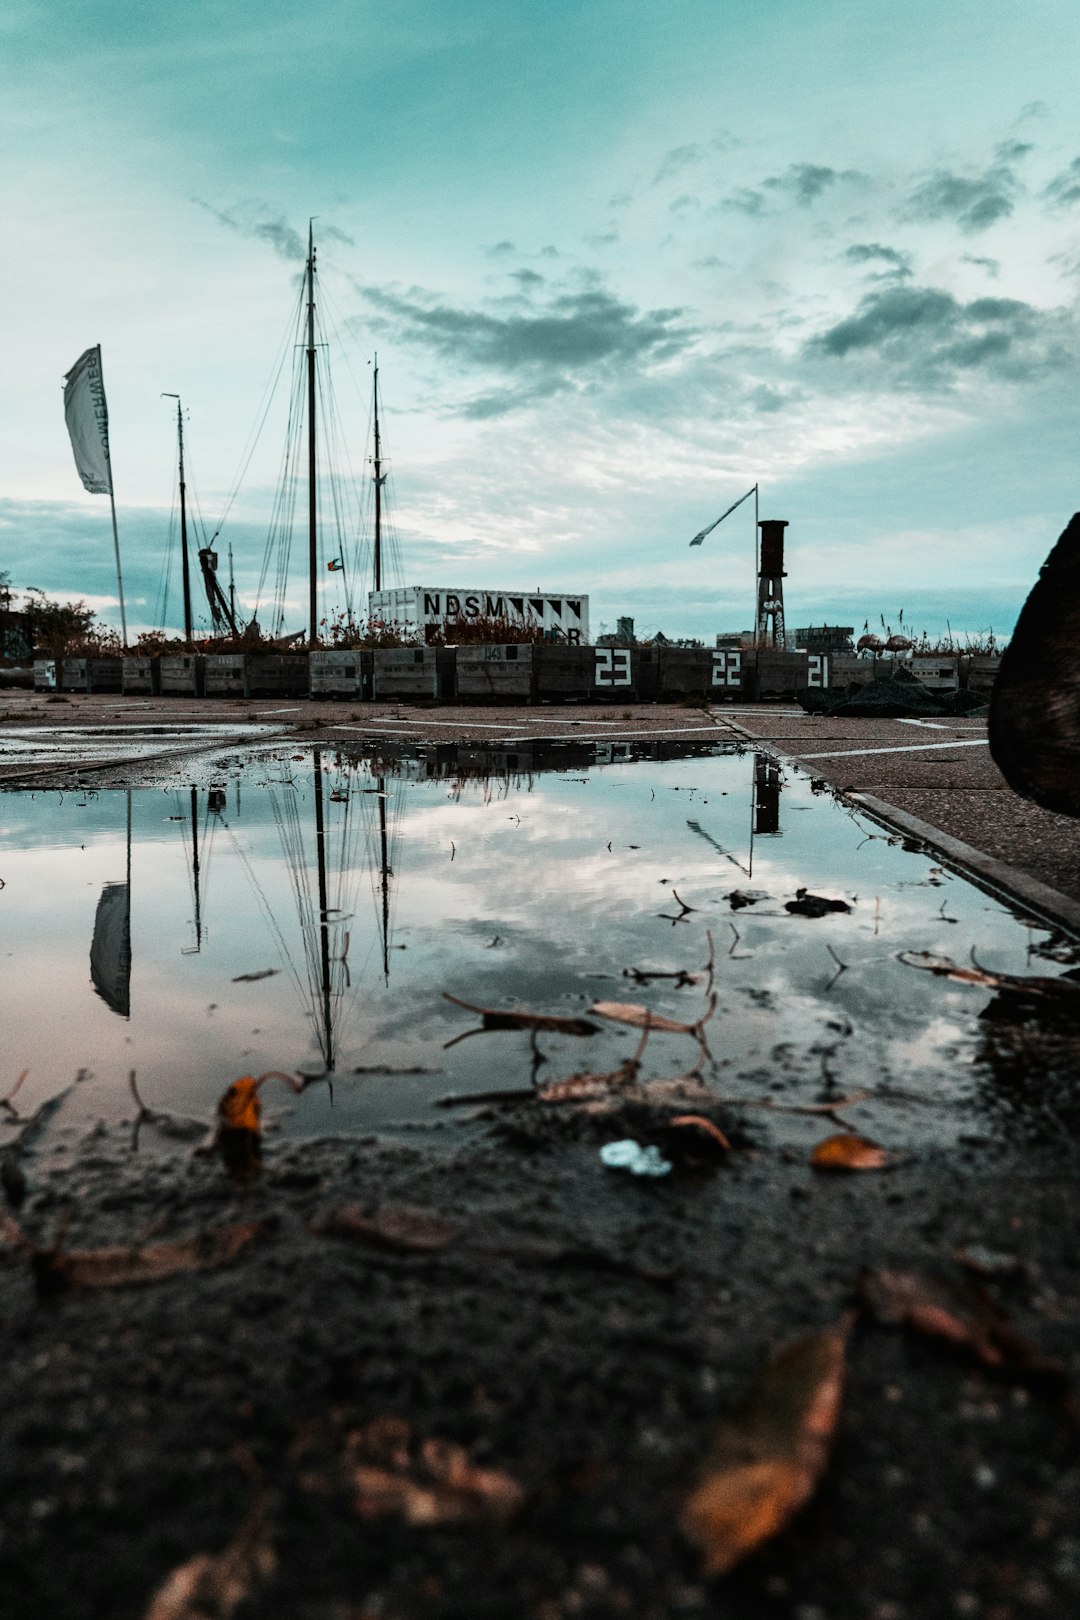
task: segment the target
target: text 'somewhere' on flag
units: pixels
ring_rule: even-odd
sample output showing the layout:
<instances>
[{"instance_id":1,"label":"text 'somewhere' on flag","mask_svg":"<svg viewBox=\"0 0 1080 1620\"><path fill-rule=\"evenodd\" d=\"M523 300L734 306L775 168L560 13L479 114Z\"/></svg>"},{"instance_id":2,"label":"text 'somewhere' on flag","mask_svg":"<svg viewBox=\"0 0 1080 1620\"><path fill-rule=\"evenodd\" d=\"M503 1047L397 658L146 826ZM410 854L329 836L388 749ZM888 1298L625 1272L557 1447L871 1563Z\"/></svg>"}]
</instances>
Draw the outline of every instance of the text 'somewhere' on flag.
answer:
<instances>
[{"instance_id":1,"label":"text 'somewhere' on flag","mask_svg":"<svg viewBox=\"0 0 1080 1620\"><path fill-rule=\"evenodd\" d=\"M65 416L77 469L86 491L97 494L113 494L109 449L108 414L104 387L100 345L88 349L81 355L65 378L64 385Z\"/></svg>"},{"instance_id":2,"label":"text 'somewhere' on flag","mask_svg":"<svg viewBox=\"0 0 1080 1620\"><path fill-rule=\"evenodd\" d=\"M106 883L98 901L90 954L91 978L95 990L112 1010L125 1018L130 1015L131 944L130 921L130 885L126 883Z\"/></svg>"}]
</instances>

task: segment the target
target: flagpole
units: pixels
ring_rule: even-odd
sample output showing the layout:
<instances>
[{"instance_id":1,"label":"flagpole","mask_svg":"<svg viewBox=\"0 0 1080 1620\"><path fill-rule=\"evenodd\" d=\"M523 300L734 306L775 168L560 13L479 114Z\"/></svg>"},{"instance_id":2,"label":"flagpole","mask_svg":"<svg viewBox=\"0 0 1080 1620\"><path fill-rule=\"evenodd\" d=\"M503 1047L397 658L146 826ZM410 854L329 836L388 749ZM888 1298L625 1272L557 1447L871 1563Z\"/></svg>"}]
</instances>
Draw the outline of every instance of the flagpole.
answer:
<instances>
[{"instance_id":1,"label":"flagpole","mask_svg":"<svg viewBox=\"0 0 1080 1620\"><path fill-rule=\"evenodd\" d=\"M124 596L114 492L113 488L112 471L110 461L109 476L109 490L116 566L122 631L122 645L126 649L128 645Z\"/></svg>"},{"instance_id":2,"label":"flagpole","mask_svg":"<svg viewBox=\"0 0 1080 1620\"><path fill-rule=\"evenodd\" d=\"M754 591L755 595L754 618L754 642L757 643L758 629L757 621L758 613L759 573L759 548L760 536L759 513L759 487L757 482L754 487L755 503L754 547L755 565Z\"/></svg>"}]
</instances>

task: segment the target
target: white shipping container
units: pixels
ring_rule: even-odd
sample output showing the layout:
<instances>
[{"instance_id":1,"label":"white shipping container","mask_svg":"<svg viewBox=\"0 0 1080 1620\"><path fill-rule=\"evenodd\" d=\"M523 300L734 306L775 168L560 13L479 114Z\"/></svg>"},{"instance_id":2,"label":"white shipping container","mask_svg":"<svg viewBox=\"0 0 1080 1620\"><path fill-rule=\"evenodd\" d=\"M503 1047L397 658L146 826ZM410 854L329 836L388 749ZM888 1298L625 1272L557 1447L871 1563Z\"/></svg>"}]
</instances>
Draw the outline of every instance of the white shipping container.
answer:
<instances>
[{"instance_id":1,"label":"white shipping container","mask_svg":"<svg viewBox=\"0 0 1080 1620\"><path fill-rule=\"evenodd\" d=\"M587 595L550 591L527 593L517 591L435 587L406 587L368 593L368 618L394 625L404 631L423 631L424 627L460 618L503 618L513 623L540 627L571 645L589 643L589 600Z\"/></svg>"}]
</instances>

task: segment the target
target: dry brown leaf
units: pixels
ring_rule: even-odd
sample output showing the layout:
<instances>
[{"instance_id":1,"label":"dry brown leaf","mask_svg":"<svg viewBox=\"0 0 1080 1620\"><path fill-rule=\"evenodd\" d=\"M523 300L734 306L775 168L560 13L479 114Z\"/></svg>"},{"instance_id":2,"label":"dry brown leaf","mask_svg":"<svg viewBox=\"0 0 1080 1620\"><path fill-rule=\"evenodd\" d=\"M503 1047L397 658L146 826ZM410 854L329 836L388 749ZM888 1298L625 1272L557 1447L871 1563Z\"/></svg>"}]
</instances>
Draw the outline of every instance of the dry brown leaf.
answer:
<instances>
[{"instance_id":1,"label":"dry brown leaf","mask_svg":"<svg viewBox=\"0 0 1080 1620\"><path fill-rule=\"evenodd\" d=\"M693 1035L697 1035L699 1026L695 1023L680 1022L654 1012L640 1004L613 1002L595 1002L589 1010L593 1015L641 1029Z\"/></svg>"},{"instance_id":2,"label":"dry brown leaf","mask_svg":"<svg viewBox=\"0 0 1080 1620\"><path fill-rule=\"evenodd\" d=\"M880 1170L888 1167L895 1161L889 1152L871 1141L851 1133L839 1133L826 1138L815 1147L811 1156L811 1164L817 1170L835 1172Z\"/></svg>"},{"instance_id":3,"label":"dry brown leaf","mask_svg":"<svg viewBox=\"0 0 1080 1620\"><path fill-rule=\"evenodd\" d=\"M423 1526L478 1520L506 1522L520 1510L525 1496L516 1481L500 1470L477 1467L464 1447L439 1437L415 1441L404 1419L380 1419L348 1436L347 1453L355 1493L354 1508L361 1518L370 1519L399 1514L410 1525Z\"/></svg>"},{"instance_id":4,"label":"dry brown leaf","mask_svg":"<svg viewBox=\"0 0 1080 1620\"><path fill-rule=\"evenodd\" d=\"M631 1058L613 1071L605 1073L594 1073L582 1072L547 1083L537 1088L536 1095L544 1103L585 1100L607 1096L634 1084L640 1065Z\"/></svg>"},{"instance_id":5,"label":"dry brown leaf","mask_svg":"<svg viewBox=\"0 0 1080 1620\"><path fill-rule=\"evenodd\" d=\"M271 1576L276 1565L275 1553L261 1533L262 1512L260 1508L249 1517L236 1536L220 1554L198 1554L173 1570L156 1592L143 1620L229 1620L258 1587Z\"/></svg>"},{"instance_id":6,"label":"dry brown leaf","mask_svg":"<svg viewBox=\"0 0 1080 1620\"><path fill-rule=\"evenodd\" d=\"M824 1472L840 1412L849 1321L845 1320L839 1327L806 1336L781 1351L768 1367L741 1412L720 1426L713 1439L697 1484L682 1506L681 1524L684 1533L702 1554L707 1575L724 1574L785 1527L813 1494Z\"/></svg>"},{"instance_id":7,"label":"dry brown leaf","mask_svg":"<svg viewBox=\"0 0 1080 1620\"><path fill-rule=\"evenodd\" d=\"M136 1247L111 1246L85 1250L41 1249L11 1221L5 1227L5 1233L14 1240L12 1229L20 1234L21 1246L29 1250L39 1287L44 1290L64 1286L107 1288L161 1280L176 1273L214 1268L234 1260L261 1232L265 1223L251 1220L213 1233L169 1242L158 1242Z\"/></svg>"},{"instance_id":8,"label":"dry brown leaf","mask_svg":"<svg viewBox=\"0 0 1080 1620\"><path fill-rule=\"evenodd\" d=\"M588 1036L598 1033L597 1026L583 1017L532 1013L527 1011L490 1009L466 1002L444 991L444 999L481 1017L483 1030L525 1030L555 1032L580 1036Z\"/></svg>"},{"instance_id":9,"label":"dry brown leaf","mask_svg":"<svg viewBox=\"0 0 1080 1620\"><path fill-rule=\"evenodd\" d=\"M369 1246L392 1252L434 1252L446 1248L457 1236L458 1228L434 1212L420 1207L401 1205L385 1205L369 1214L360 1204L347 1204L319 1218L315 1229L321 1232L351 1237Z\"/></svg>"},{"instance_id":10,"label":"dry brown leaf","mask_svg":"<svg viewBox=\"0 0 1080 1620\"><path fill-rule=\"evenodd\" d=\"M706 1116L693 1114L680 1114L669 1119L664 1128L662 1145L665 1156L681 1161L692 1161L709 1164L718 1163L731 1151L731 1143L723 1132Z\"/></svg>"},{"instance_id":11,"label":"dry brown leaf","mask_svg":"<svg viewBox=\"0 0 1080 1620\"><path fill-rule=\"evenodd\" d=\"M929 1337L938 1338L975 1356L984 1366L1001 1375L1055 1392L1063 1392L1068 1386L1068 1372L1062 1363L1041 1353L1014 1330L998 1303L979 1285L912 1272L882 1269L861 1273L858 1286L862 1298L878 1321L886 1325L905 1325Z\"/></svg>"},{"instance_id":12,"label":"dry brown leaf","mask_svg":"<svg viewBox=\"0 0 1080 1620\"><path fill-rule=\"evenodd\" d=\"M963 967L946 957L940 957L928 952L900 952L898 959L906 964L942 977L977 986L1035 996L1070 996L1080 993L1080 982L1071 979L1042 976L1025 976L993 973L976 967Z\"/></svg>"}]
</instances>

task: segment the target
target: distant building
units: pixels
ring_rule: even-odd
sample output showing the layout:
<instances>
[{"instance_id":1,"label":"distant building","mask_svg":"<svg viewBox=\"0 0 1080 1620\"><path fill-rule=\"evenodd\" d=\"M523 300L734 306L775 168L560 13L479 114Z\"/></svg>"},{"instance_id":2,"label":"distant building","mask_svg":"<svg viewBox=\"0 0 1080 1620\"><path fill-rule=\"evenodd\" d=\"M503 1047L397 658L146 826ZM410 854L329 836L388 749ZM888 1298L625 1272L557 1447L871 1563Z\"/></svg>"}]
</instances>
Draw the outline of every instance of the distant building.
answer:
<instances>
[{"instance_id":1,"label":"distant building","mask_svg":"<svg viewBox=\"0 0 1080 1620\"><path fill-rule=\"evenodd\" d=\"M717 649L736 650L745 645L754 645L754 633L751 628L740 632L725 632L717 633L715 640L715 645Z\"/></svg>"},{"instance_id":2,"label":"distant building","mask_svg":"<svg viewBox=\"0 0 1080 1620\"><path fill-rule=\"evenodd\" d=\"M793 641L789 634L789 644L813 654L854 652L854 626L821 625L794 629Z\"/></svg>"},{"instance_id":3,"label":"distant building","mask_svg":"<svg viewBox=\"0 0 1080 1620\"><path fill-rule=\"evenodd\" d=\"M589 596L576 592L536 592L434 587L408 587L368 593L368 613L372 619L392 624L406 631L422 631L426 636L456 619L498 619L525 626L542 628L552 639L580 645L589 643Z\"/></svg>"}]
</instances>

